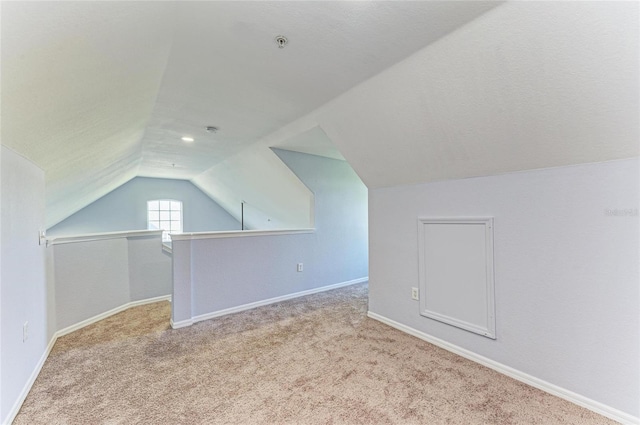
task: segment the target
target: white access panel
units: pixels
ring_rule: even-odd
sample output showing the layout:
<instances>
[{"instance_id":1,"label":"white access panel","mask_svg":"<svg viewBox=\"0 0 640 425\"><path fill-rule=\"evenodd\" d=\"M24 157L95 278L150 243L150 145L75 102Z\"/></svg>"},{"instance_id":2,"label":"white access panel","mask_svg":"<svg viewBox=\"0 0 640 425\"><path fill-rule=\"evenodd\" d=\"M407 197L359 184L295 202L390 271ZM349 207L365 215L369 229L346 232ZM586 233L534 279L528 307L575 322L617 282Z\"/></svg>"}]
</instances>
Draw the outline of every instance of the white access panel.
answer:
<instances>
[{"instance_id":1,"label":"white access panel","mask_svg":"<svg viewBox=\"0 0 640 425\"><path fill-rule=\"evenodd\" d=\"M420 310L421 315L491 338L495 340L495 328L493 260L493 218L420 218L418 222L419 244Z\"/></svg>"}]
</instances>

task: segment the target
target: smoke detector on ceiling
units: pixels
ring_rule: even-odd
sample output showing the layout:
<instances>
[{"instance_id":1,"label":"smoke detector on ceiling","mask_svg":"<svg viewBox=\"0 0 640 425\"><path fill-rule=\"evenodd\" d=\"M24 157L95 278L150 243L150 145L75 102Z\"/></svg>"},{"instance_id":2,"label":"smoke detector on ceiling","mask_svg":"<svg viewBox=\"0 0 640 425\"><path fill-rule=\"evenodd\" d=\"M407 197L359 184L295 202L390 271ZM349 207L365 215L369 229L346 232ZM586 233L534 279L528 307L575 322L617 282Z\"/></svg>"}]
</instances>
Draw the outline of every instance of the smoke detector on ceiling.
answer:
<instances>
[{"instance_id":1,"label":"smoke detector on ceiling","mask_svg":"<svg viewBox=\"0 0 640 425\"><path fill-rule=\"evenodd\" d=\"M285 36L279 35L275 37L275 42L277 43L278 47L282 49L283 48L288 44L288 40Z\"/></svg>"},{"instance_id":2,"label":"smoke detector on ceiling","mask_svg":"<svg viewBox=\"0 0 640 425\"><path fill-rule=\"evenodd\" d=\"M214 133L218 132L219 128L214 126L208 126L204 128L207 130L206 131L210 133Z\"/></svg>"}]
</instances>

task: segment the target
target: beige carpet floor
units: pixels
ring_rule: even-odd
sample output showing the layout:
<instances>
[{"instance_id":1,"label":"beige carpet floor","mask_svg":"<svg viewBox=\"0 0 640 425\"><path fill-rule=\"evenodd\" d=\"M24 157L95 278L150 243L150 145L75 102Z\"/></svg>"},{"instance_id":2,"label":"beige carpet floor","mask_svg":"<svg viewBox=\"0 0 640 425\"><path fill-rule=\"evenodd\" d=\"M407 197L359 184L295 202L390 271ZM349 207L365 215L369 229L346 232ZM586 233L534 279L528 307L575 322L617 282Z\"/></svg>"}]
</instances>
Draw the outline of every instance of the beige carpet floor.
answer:
<instances>
[{"instance_id":1,"label":"beige carpet floor","mask_svg":"<svg viewBox=\"0 0 640 425\"><path fill-rule=\"evenodd\" d=\"M173 330L169 329L170 305L165 302L133 308L59 339L14 423L19 424L374 424L605 424L615 423L587 410L533 388L366 317L367 285L356 285L202 322L188 328Z\"/></svg>"}]
</instances>

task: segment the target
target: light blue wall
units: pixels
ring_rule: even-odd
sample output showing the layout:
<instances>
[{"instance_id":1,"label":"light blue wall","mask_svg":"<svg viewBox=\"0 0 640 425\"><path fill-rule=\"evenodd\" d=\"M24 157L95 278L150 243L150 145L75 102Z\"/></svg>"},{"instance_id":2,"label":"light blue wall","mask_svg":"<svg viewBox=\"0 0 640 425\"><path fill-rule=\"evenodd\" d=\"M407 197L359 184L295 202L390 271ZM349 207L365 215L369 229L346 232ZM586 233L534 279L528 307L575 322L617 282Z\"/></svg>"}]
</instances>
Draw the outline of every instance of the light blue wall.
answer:
<instances>
[{"instance_id":1,"label":"light blue wall","mask_svg":"<svg viewBox=\"0 0 640 425\"><path fill-rule=\"evenodd\" d=\"M183 202L183 231L189 232L235 230L240 230L240 223L215 202L190 182L185 180L160 179L156 178L136 177L59 223L47 230L47 236L54 236L132 230L143 230L147 228L147 201L155 199L175 199Z\"/></svg>"},{"instance_id":2,"label":"light blue wall","mask_svg":"<svg viewBox=\"0 0 640 425\"><path fill-rule=\"evenodd\" d=\"M367 189L346 162L311 155L279 150L274 150L287 166L315 193L315 231L301 234L286 234L252 235L246 232L203 239L173 241L173 321L178 327L190 324L192 320L198 320L277 298L308 291L316 291L328 286L367 280L368 272L368 222ZM295 266L302 262L304 271L298 272Z\"/></svg>"},{"instance_id":3,"label":"light blue wall","mask_svg":"<svg viewBox=\"0 0 640 425\"><path fill-rule=\"evenodd\" d=\"M59 331L129 303L171 294L171 258L163 252L161 235L141 235L135 236L124 233L118 236L103 239L62 243L49 246L48 250L53 253L55 265L56 325Z\"/></svg>"},{"instance_id":4,"label":"light blue wall","mask_svg":"<svg viewBox=\"0 0 640 425\"><path fill-rule=\"evenodd\" d=\"M272 149L281 159L315 195L315 226L318 237L318 263L328 268L337 268L356 278L368 275L368 190L347 162L318 156L278 149Z\"/></svg>"}]
</instances>

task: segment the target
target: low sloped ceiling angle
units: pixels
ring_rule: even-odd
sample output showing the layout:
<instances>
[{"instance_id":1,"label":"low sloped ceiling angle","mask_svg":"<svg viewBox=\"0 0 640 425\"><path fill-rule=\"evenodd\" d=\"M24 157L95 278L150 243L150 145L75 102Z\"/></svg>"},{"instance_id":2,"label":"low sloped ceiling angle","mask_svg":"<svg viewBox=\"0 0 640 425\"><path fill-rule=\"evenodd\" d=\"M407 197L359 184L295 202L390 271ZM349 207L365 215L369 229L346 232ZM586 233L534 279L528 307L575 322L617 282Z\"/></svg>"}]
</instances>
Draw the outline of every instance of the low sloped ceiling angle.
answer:
<instances>
[{"instance_id":1,"label":"low sloped ceiling angle","mask_svg":"<svg viewBox=\"0 0 640 425\"><path fill-rule=\"evenodd\" d=\"M38 164L46 173L48 226L52 225L135 176L188 179L237 217L243 199L280 227L297 227L309 221L312 195L268 148L276 146L335 157L335 150L348 161L369 188L478 176L638 156L638 2L261 2L2 2L2 143ZM275 42L277 34L290 40L282 50ZM218 132L206 132L205 126L218 126ZM183 135L195 139L190 143L182 142Z\"/></svg>"},{"instance_id":2,"label":"low sloped ceiling angle","mask_svg":"<svg viewBox=\"0 0 640 425\"><path fill-rule=\"evenodd\" d=\"M261 139L501 3L499 2L68 2L2 2L2 144L20 153L45 170L47 189L47 226L53 225L137 175L193 180L235 156L235 166L243 166L236 158ZM233 195L223 195L214 181L201 177L204 190L223 204L233 203L259 190L245 187ZM274 202L264 206L266 216L283 216L283 227L289 220ZM274 40L277 35L288 36L289 44L280 50ZM270 189L275 197L286 197L276 180ZM284 182L296 178L278 170ZM205 132L209 124L220 128L217 133ZM250 169L233 169L237 175L254 172ZM189 135L195 141L187 145L180 139ZM288 183L282 187L298 187L298 183Z\"/></svg>"},{"instance_id":3,"label":"low sloped ceiling angle","mask_svg":"<svg viewBox=\"0 0 640 425\"><path fill-rule=\"evenodd\" d=\"M269 135L262 143L275 144L318 124L358 174L369 189L489 175L637 157L640 153L640 92L638 2L507 2L495 8L344 93L316 110Z\"/></svg>"},{"instance_id":4,"label":"low sloped ceiling angle","mask_svg":"<svg viewBox=\"0 0 640 425\"><path fill-rule=\"evenodd\" d=\"M141 150L140 141L153 108L171 45L171 8L161 4L150 7L140 2L128 3L126 9L116 2L3 2L1 6L2 28L2 144L20 153L44 169L47 187L47 221L50 226L135 176L139 166Z\"/></svg>"}]
</instances>

